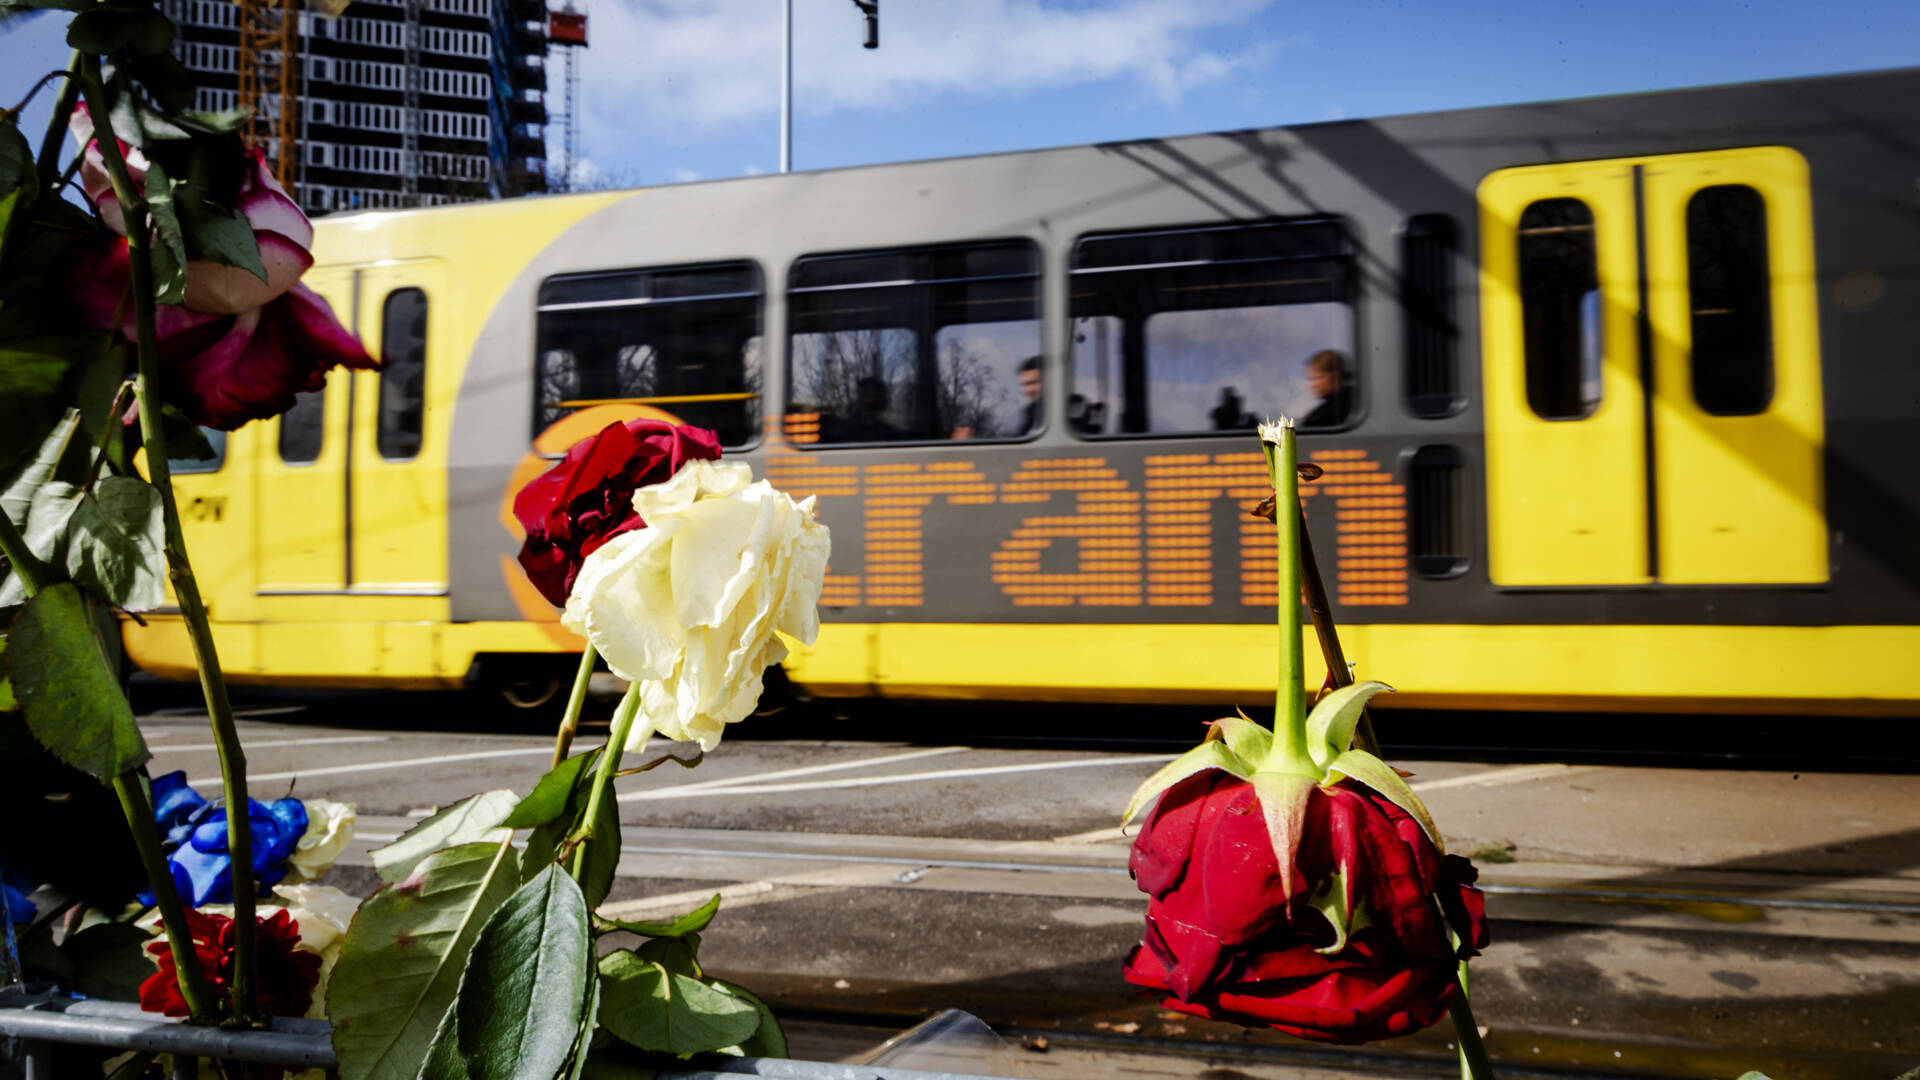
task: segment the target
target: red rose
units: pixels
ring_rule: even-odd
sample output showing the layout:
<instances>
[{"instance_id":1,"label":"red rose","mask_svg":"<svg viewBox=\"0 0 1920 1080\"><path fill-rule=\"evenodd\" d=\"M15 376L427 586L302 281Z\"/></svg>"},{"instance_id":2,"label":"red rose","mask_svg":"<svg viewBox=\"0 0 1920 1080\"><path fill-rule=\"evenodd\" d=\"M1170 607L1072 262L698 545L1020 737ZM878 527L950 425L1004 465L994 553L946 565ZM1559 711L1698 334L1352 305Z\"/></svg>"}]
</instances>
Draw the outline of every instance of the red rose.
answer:
<instances>
[{"instance_id":1,"label":"red rose","mask_svg":"<svg viewBox=\"0 0 1920 1080\"><path fill-rule=\"evenodd\" d=\"M609 425L595 435L574 445L559 463L521 488L514 501L514 514L527 533L519 558L530 580L553 605L564 606L583 561L612 537L645 526L631 504L635 489L667 480L688 460L716 460L722 455L717 435L710 430L643 418Z\"/></svg>"},{"instance_id":2,"label":"red rose","mask_svg":"<svg viewBox=\"0 0 1920 1080\"><path fill-rule=\"evenodd\" d=\"M233 431L249 421L277 416L293 406L297 393L323 389L327 372L337 366L366 369L379 367L355 336L339 323L325 299L296 281L262 306L231 314L206 313L171 304L156 308L156 336L165 396L201 425ZM130 342L138 340L133 306L125 301L129 270L129 249L124 238L103 234L77 242L68 254L67 294L81 322L98 329L117 329Z\"/></svg>"},{"instance_id":3,"label":"red rose","mask_svg":"<svg viewBox=\"0 0 1920 1080\"><path fill-rule=\"evenodd\" d=\"M1310 792L1293 871L1304 885L1288 895L1253 785L1214 768L1189 777L1167 790L1146 820L1129 861L1133 876L1150 897L1145 943L1129 956L1124 973L1131 983L1167 994L1165 1007L1199 1016L1276 1029L1307 1039L1354 1044L1409 1033L1440 1020L1452 1000L1456 961L1476 954L1487 942L1482 893L1471 886L1477 874L1465 858L1441 856L1414 817L1371 789L1348 780Z\"/></svg>"},{"instance_id":4,"label":"red rose","mask_svg":"<svg viewBox=\"0 0 1920 1080\"><path fill-rule=\"evenodd\" d=\"M319 954L297 948L300 940L298 925L285 908L278 908L270 918L256 918L256 982L260 1009L264 1015L302 1017L310 1010L321 963ZM222 1015L230 1015L234 958L234 919L188 909L185 913L197 963ZM141 1008L171 1016L188 1016L191 1012L179 988L177 967L168 942L164 938L148 945L160 968L139 987Z\"/></svg>"}]
</instances>

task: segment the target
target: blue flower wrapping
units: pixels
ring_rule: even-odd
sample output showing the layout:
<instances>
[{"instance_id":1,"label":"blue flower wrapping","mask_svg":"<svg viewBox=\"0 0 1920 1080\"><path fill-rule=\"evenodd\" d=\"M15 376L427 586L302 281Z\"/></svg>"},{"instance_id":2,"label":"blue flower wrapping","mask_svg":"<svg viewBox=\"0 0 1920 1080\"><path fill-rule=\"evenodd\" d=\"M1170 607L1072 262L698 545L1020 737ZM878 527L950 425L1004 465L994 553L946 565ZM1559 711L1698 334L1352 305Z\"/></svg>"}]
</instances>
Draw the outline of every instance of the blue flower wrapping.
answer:
<instances>
[{"instance_id":1,"label":"blue flower wrapping","mask_svg":"<svg viewBox=\"0 0 1920 1080\"><path fill-rule=\"evenodd\" d=\"M227 808L211 804L186 784L184 772L175 772L153 780L157 824L173 847L168 860L177 891L189 906L231 903L234 898L231 858L228 849ZM262 896L287 874L287 862L308 827L308 816L301 800L286 798L266 804L249 799L249 818L253 875ZM143 902L151 902L150 894L142 896Z\"/></svg>"},{"instance_id":2,"label":"blue flower wrapping","mask_svg":"<svg viewBox=\"0 0 1920 1080\"><path fill-rule=\"evenodd\" d=\"M37 916L37 907L27 896L39 886L36 882L12 871L0 871L0 894L4 894L4 902L8 920L15 925L23 925L31 922Z\"/></svg>"}]
</instances>

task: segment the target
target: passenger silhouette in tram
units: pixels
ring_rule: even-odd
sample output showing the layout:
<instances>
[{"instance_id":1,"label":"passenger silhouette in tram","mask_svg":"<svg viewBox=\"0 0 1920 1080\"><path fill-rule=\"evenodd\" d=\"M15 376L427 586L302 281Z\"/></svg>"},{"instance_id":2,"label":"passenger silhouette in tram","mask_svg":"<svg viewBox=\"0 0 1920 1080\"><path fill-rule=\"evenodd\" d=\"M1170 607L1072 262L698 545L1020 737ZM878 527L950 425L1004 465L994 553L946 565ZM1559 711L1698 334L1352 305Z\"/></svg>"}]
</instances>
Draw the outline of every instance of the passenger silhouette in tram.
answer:
<instances>
[{"instance_id":1,"label":"passenger silhouette in tram","mask_svg":"<svg viewBox=\"0 0 1920 1080\"><path fill-rule=\"evenodd\" d=\"M1222 431L1237 430L1254 427L1256 422L1244 409L1244 399L1230 386L1222 387L1219 404L1210 412L1213 429Z\"/></svg>"},{"instance_id":2,"label":"passenger silhouette in tram","mask_svg":"<svg viewBox=\"0 0 1920 1080\"><path fill-rule=\"evenodd\" d=\"M1042 358L1037 355L1025 359L1016 371L1025 400L1019 434L1036 430L1042 417L1041 409L1042 381Z\"/></svg>"},{"instance_id":3,"label":"passenger silhouette in tram","mask_svg":"<svg viewBox=\"0 0 1920 1080\"><path fill-rule=\"evenodd\" d=\"M850 415L823 420L823 438L830 442L868 442L895 441L905 438L905 433L887 421L884 416L890 404L890 391L885 381L877 376L865 376L858 381Z\"/></svg>"},{"instance_id":4,"label":"passenger silhouette in tram","mask_svg":"<svg viewBox=\"0 0 1920 1080\"><path fill-rule=\"evenodd\" d=\"M1301 423L1302 428L1339 426L1347 417L1351 408L1351 390L1343 354L1336 350L1328 349L1313 354L1307 362L1309 386L1321 400L1318 405L1305 416Z\"/></svg>"}]
</instances>

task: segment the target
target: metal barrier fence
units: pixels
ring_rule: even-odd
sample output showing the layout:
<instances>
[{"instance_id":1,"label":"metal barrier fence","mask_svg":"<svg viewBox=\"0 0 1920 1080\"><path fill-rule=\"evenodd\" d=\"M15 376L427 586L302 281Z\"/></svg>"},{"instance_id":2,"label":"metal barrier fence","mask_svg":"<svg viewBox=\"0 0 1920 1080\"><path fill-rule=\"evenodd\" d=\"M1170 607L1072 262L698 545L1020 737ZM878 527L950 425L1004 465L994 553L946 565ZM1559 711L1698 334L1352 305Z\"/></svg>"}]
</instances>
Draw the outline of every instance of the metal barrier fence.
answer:
<instances>
[{"instance_id":1,"label":"metal barrier fence","mask_svg":"<svg viewBox=\"0 0 1920 1080\"><path fill-rule=\"evenodd\" d=\"M321 1069L333 1078L336 1061L331 1043L331 1025L324 1021L274 1018L268 1030L232 1031L192 1025L140 1009L136 1004L16 993L0 993L0 1039L18 1039L25 1080L54 1080L51 1043L71 1044L125 1051L173 1054L175 1080L198 1080L198 1060L203 1059ZM659 1072L657 1080L736 1080L743 1075L773 1080L1006 1080L975 1074L766 1058L728 1058L704 1063L706 1068Z\"/></svg>"}]
</instances>

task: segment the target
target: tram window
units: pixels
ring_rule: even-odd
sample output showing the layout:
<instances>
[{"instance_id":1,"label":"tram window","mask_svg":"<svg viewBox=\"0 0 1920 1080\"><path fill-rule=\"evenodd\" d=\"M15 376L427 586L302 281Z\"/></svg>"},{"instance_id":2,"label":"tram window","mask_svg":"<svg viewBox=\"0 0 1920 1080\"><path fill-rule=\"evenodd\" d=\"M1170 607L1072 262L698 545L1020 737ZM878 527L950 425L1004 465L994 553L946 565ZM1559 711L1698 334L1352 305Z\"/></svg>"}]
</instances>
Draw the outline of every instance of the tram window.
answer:
<instances>
[{"instance_id":1,"label":"tram window","mask_svg":"<svg viewBox=\"0 0 1920 1080\"><path fill-rule=\"evenodd\" d=\"M789 280L790 351L788 427L795 441L841 444L1020 438L1037 429L1041 418L1041 348L1039 254L1029 241L1004 241L973 245L807 257L795 262Z\"/></svg>"},{"instance_id":2,"label":"tram window","mask_svg":"<svg viewBox=\"0 0 1920 1080\"><path fill-rule=\"evenodd\" d=\"M203 427L199 430L205 438L212 453L211 457L203 459L189 458L169 458L169 468L172 475L216 473L223 467L228 440L228 432L210 427Z\"/></svg>"},{"instance_id":3,"label":"tram window","mask_svg":"<svg viewBox=\"0 0 1920 1080\"><path fill-rule=\"evenodd\" d=\"M1458 247L1458 230L1453 218L1442 214L1424 214L1409 219L1401 237L1401 295L1404 325L1405 387L1409 412L1421 418L1439 418L1453 414L1464 403L1458 386L1458 328L1455 309L1454 262Z\"/></svg>"},{"instance_id":4,"label":"tram window","mask_svg":"<svg viewBox=\"0 0 1920 1080\"><path fill-rule=\"evenodd\" d=\"M1519 282L1523 316L1526 391L1529 403L1536 414L1546 420L1577 420L1592 415L1600 403L1601 312L1593 215L1589 206L1577 199L1562 197L1533 202L1522 213L1519 228Z\"/></svg>"},{"instance_id":5,"label":"tram window","mask_svg":"<svg viewBox=\"0 0 1920 1080\"><path fill-rule=\"evenodd\" d=\"M422 439L425 397L424 390L428 304L425 292L415 287L390 291L382 308L382 366L378 392L377 449L386 460L409 460L418 455Z\"/></svg>"},{"instance_id":6,"label":"tram window","mask_svg":"<svg viewBox=\"0 0 1920 1080\"><path fill-rule=\"evenodd\" d=\"M281 459L288 464L308 464L318 460L323 446L325 407L325 390L297 393L294 405L279 418L278 449Z\"/></svg>"},{"instance_id":7,"label":"tram window","mask_svg":"<svg viewBox=\"0 0 1920 1080\"><path fill-rule=\"evenodd\" d=\"M1765 411L1773 395L1773 360L1765 201L1755 189L1744 185L1718 185L1701 189L1689 199L1686 216L1691 322L1691 373L1694 398L1704 412L1722 416L1754 415Z\"/></svg>"},{"instance_id":8,"label":"tram window","mask_svg":"<svg viewBox=\"0 0 1920 1080\"><path fill-rule=\"evenodd\" d=\"M739 448L755 443L760 427L763 286L759 268L749 261L698 266L633 269L550 278L540 286L534 428L536 434L578 409L603 404L638 404L686 423L715 430L724 447Z\"/></svg>"},{"instance_id":9,"label":"tram window","mask_svg":"<svg viewBox=\"0 0 1920 1080\"><path fill-rule=\"evenodd\" d=\"M1358 412L1351 248L1343 229L1332 221L1309 221L1083 237L1074 252L1071 282L1072 378L1067 408L1071 428L1080 435L1171 434L1250 430L1262 419L1284 415L1299 417L1303 428L1333 429L1349 424Z\"/></svg>"},{"instance_id":10,"label":"tram window","mask_svg":"<svg viewBox=\"0 0 1920 1080\"><path fill-rule=\"evenodd\" d=\"M1451 578L1466 572L1468 561L1465 530L1463 458L1458 449L1443 444L1419 447L1409 461L1409 530L1411 563L1416 573L1429 578Z\"/></svg>"}]
</instances>

